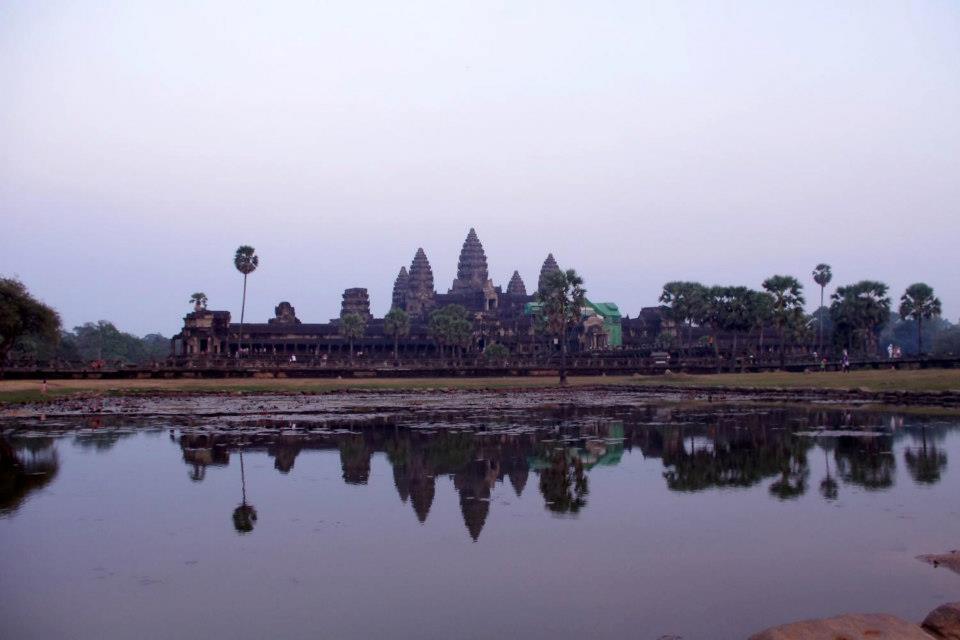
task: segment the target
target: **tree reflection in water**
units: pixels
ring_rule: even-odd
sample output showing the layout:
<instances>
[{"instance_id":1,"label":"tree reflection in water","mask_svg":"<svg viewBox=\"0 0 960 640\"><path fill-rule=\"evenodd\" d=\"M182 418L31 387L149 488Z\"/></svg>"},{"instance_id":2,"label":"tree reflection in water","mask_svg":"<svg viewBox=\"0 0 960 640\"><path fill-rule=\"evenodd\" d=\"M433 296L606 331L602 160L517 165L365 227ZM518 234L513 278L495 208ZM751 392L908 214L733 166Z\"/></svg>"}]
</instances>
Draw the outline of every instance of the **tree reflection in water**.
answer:
<instances>
[{"instance_id":1,"label":"tree reflection in water","mask_svg":"<svg viewBox=\"0 0 960 640\"><path fill-rule=\"evenodd\" d=\"M252 532L257 519L257 513L255 508L247 503L245 479L245 470L243 458L243 451L242 448L238 451L239 456L241 475L242 503L234 509L232 517L234 528L238 533L243 534Z\"/></svg>"},{"instance_id":2,"label":"tree reflection in water","mask_svg":"<svg viewBox=\"0 0 960 640\"><path fill-rule=\"evenodd\" d=\"M863 487L868 490L882 490L892 487L896 470L896 461L892 451L893 439L889 434L875 434L862 437L842 436L836 439L835 459L839 475L846 483Z\"/></svg>"},{"instance_id":3,"label":"tree reflection in water","mask_svg":"<svg viewBox=\"0 0 960 640\"><path fill-rule=\"evenodd\" d=\"M820 494L828 501L834 501L838 498L839 492L839 484L835 478L831 475L830 466L829 452L832 447L832 440L828 442L819 442L824 451L825 471L825 476L820 484Z\"/></svg>"},{"instance_id":4,"label":"tree reflection in water","mask_svg":"<svg viewBox=\"0 0 960 640\"><path fill-rule=\"evenodd\" d=\"M578 513L586 504L586 496L588 492L588 483L581 460L577 456L568 457L566 449L556 450L551 454L548 466L541 471L539 485L547 508L551 511L558 513Z\"/></svg>"},{"instance_id":5,"label":"tree reflection in water","mask_svg":"<svg viewBox=\"0 0 960 640\"><path fill-rule=\"evenodd\" d=\"M6 438L0 435L0 516L10 515L16 512L30 494L50 484L56 478L60 465L53 438Z\"/></svg>"},{"instance_id":6,"label":"tree reflection in water","mask_svg":"<svg viewBox=\"0 0 960 640\"><path fill-rule=\"evenodd\" d=\"M921 484L933 484L941 480L941 471L947 467L947 456L945 452L939 450L933 442L928 445L926 427L921 427L921 448L907 447L904 453L904 459L910 473L916 483Z\"/></svg>"}]
</instances>

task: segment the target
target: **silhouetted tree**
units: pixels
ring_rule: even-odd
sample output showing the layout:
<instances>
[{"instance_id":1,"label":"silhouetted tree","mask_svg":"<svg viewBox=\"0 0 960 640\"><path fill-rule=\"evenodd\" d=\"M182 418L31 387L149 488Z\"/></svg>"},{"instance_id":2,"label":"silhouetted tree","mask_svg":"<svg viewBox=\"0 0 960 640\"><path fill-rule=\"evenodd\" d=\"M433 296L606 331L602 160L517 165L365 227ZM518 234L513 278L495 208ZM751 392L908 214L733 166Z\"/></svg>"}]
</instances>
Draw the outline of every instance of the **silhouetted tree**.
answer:
<instances>
[{"instance_id":1,"label":"silhouetted tree","mask_svg":"<svg viewBox=\"0 0 960 640\"><path fill-rule=\"evenodd\" d=\"M832 279L832 271L830 265L823 263L819 263L815 268L812 274L815 282L821 289L821 298L820 307L818 310L818 352L823 354L823 322L824 300L825 287Z\"/></svg>"},{"instance_id":2,"label":"silhouetted tree","mask_svg":"<svg viewBox=\"0 0 960 640\"><path fill-rule=\"evenodd\" d=\"M408 335L410 330L410 320L409 316L405 310L395 307L389 311L385 317L384 328L385 334L393 337L394 343L394 360L396 364L399 361L398 350L399 337Z\"/></svg>"},{"instance_id":3,"label":"silhouetted tree","mask_svg":"<svg viewBox=\"0 0 960 640\"><path fill-rule=\"evenodd\" d=\"M248 275L255 271L259 264L259 258L255 254L255 250L252 246L242 245L235 251L234 262L234 266L243 276L243 291L240 324L240 334L238 340L238 357L242 351L242 343L246 296Z\"/></svg>"},{"instance_id":4,"label":"silhouetted tree","mask_svg":"<svg viewBox=\"0 0 960 640\"><path fill-rule=\"evenodd\" d=\"M803 315L803 306L805 302L802 292L802 286L797 279L791 276L775 275L765 280L762 286L772 297L772 318L778 329L780 341L780 366L783 367L785 363L786 332L789 325L798 321Z\"/></svg>"},{"instance_id":5,"label":"silhouetted tree","mask_svg":"<svg viewBox=\"0 0 960 640\"><path fill-rule=\"evenodd\" d=\"M349 344L349 359L352 365L354 358L354 341L363 337L366 329L366 321L364 317L356 313L346 313L341 317L339 327L340 335L347 339Z\"/></svg>"},{"instance_id":6,"label":"silhouetted tree","mask_svg":"<svg viewBox=\"0 0 960 640\"><path fill-rule=\"evenodd\" d=\"M59 337L60 318L56 311L33 297L21 281L11 278L0 278L0 368L5 362L8 354L16 341L23 336L35 336L55 341Z\"/></svg>"},{"instance_id":7,"label":"silhouetted tree","mask_svg":"<svg viewBox=\"0 0 960 640\"><path fill-rule=\"evenodd\" d=\"M917 322L918 355L923 357L922 336L922 320L937 317L941 314L941 303L930 286L924 283L916 283L909 286L901 298L899 314L902 319L911 318Z\"/></svg>"},{"instance_id":8,"label":"silhouetted tree","mask_svg":"<svg viewBox=\"0 0 960 640\"><path fill-rule=\"evenodd\" d=\"M583 286L583 280L573 269L548 273L543 289L537 293L537 299L540 304L540 313L545 319L548 332L559 340L561 349L560 374L560 384L565 385L567 381L566 368L566 360L568 348L567 337L569 330L577 326L581 320L582 310L585 305L585 290Z\"/></svg>"}]
</instances>

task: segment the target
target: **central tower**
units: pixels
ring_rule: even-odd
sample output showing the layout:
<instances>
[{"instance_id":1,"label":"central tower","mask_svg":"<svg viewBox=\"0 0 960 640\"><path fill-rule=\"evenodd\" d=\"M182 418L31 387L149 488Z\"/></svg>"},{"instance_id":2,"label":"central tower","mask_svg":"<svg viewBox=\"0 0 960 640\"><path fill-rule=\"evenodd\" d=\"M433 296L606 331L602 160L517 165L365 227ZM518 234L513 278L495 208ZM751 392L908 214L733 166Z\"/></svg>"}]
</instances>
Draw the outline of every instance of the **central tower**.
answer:
<instances>
[{"instance_id":1,"label":"central tower","mask_svg":"<svg viewBox=\"0 0 960 640\"><path fill-rule=\"evenodd\" d=\"M471 228L463 244L458 263L457 276L452 285L449 293L463 293L483 290L489 279L487 262L484 250L474 229Z\"/></svg>"}]
</instances>

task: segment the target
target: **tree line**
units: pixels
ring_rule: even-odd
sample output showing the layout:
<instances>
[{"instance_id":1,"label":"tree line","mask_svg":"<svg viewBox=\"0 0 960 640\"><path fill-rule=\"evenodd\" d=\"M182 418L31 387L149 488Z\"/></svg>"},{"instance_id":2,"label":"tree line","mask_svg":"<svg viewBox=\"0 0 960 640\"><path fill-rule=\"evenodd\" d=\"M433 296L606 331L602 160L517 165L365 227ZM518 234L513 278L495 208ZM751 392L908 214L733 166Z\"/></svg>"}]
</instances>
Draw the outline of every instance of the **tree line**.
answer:
<instances>
[{"instance_id":1,"label":"tree line","mask_svg":"<svg viewBox=\"0 0 960 640\"><path fill-rule=\"evenodd\" d=\"M745 347L750 351L762 352L766 329L774 329L778 338L778 351L782 365L790 346L815 347L821 355L825 353L825 346L835 352L842 350L869 356L878 354L883 330L891 324L891 299L888 286L882 282L867 280L837 287L830 297L829 307L824 304L825 289L833 277L829 264L818 264L812 273L813 281L819 286L821 305L814 314L805 314L804 285L794 276L774 275L763 281L759 291L743 286L711 286L689 281L674 281L666 283L659 298L666 317L676 325L680 351L688 352L696 346L691 336L695 327L705 330L715 355L719 358L719 337L721 333L732 337L731 355L738 354L738 341L752 336L756 342ZM927 283L916 283L909 286L901 296L897 315L901 321L914 323L916 331L917 353L924 354L923 323L940 319L941 303ZM824 344L824 334L829 336L829 344Z\"/></svg>"}]
</instances>

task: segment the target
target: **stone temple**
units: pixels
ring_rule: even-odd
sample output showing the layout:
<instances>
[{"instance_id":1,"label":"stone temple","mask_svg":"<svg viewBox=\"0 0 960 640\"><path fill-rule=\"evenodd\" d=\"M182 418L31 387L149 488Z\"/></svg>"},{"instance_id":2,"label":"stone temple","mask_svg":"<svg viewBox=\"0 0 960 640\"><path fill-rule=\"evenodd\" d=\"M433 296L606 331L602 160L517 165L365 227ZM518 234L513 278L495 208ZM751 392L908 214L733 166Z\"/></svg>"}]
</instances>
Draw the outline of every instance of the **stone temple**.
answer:
<instances>
[{"instance_id":1,"label":"stone temple","mask_svg":"<svg viewBox=\"0 0 960 640\"><path fill-rule=\"evenodd\" d=\"M492 343L503 345L513 354L528 355L557 349L551 339L535 329L536 292L541 291L548 273L562 269L552 254L546 255L538 277L536 290L530 292L519 272L514 270L505 289L491 280L485 251L476 231L471 227L461 248L454 279L445 294L437 291L431 264L423 248L417 248L409 267L401 265L393 283L390 308L402 309L410 316L410 332L399 340L399 354L406 359L417 358L430 359L438 354L438 344L429 331L430 313L449 305L460 305L468 311L474 325L471 344L466 346L468 351L481 352ZM240 348L245 355L339 356L347 352L347 341L340 333L340 318L347 314L357 314L366 322L364 336L355 342L355 348L368 358L385 358L393 352L393 337L386 334L384 318L373 317L368 289L354 286L343 291L340 317L325 323L301 322L290 302L281 302L276 308L276 317L262 323L246 322L242 326L232 321L229 312L200 309L186 315L182 331L172 340L175 355L199 358L235 355ZM624 322L616 304L588 302L583 311L583 323L570 338L572 352L618 349L623 348Z\"/></svg>"}]
</instances>

